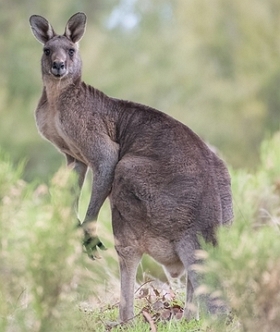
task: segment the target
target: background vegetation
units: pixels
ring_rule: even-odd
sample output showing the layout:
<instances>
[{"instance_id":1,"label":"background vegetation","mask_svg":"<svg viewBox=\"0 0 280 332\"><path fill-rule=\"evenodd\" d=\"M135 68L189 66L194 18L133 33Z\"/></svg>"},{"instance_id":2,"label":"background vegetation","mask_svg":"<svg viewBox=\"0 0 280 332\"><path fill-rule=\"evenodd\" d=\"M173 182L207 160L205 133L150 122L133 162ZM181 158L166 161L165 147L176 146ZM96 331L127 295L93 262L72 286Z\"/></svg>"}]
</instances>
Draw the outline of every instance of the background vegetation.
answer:
<instances>
[{"instance_id":1,"label":"background vegetation","mask_svg":"<svg viewBox=\"0 0 280 332\"><path fill-rule=\"evenodd\" d=\"M39 14L48 18L57 32L63 33L67 19L76 11L85 11L88 17L87 31L80 45L84 66L84 80L109 95L150 105L170 114L189 126L208 142L218 148L231 167L236 218L232 229L221 230L220 249L209 253L207 276L210 291L219 287L233 310L233 321L220 331L276 331L279 326L280 298L279 224L280 164L280 138L279 134L280 104L280 4L278 0L187 0L155 0L69 1L0 0L0 253L0 331L79 331L105 330L104 320L115 320L117 313L112 304L118 303L118 267L111 234L109 209L107 205L103 208L100 218L100 234L110 250L102 254L103 260L92 263L82 253L79 234L74 229L75 221L69 209L68 188L72 178L64 168L60 169L64 159L50 144L39 137L33 115L42 88L40 69L41 47L31 34L28 21L30 15ZM213 322L205 321L188 325L165 321L157 325L160 331L176 331L197 330L218 331ZM146 273L163 279L161 271L151 260L145 259L139 270L138 279L139 285L147 280ZM84 213L88 198L87 186L83 194L80 214ZM138 305L138 312L150 304L144 295ZM139 331L149 330L150 326L138 317Z\"/></svg>"}]
</instances>

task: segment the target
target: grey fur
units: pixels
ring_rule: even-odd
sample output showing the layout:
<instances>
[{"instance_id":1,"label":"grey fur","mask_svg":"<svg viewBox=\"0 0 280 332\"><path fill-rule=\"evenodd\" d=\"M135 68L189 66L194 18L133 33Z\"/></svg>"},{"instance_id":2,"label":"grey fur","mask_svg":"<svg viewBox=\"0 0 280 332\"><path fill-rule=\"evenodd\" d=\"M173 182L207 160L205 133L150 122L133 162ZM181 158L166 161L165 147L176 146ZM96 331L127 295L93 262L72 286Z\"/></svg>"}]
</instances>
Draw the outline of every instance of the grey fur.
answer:
<instances>
[{"instance_id":1,"label":"grey fur","mask_svg":"<svg viewBox=\"0 0 280 332\"><path fill-rule=\"evenodd\" d=\"M78 50L78 42L82 37L85 29L86 17L84 13L77 13L68 20L64 35L57 35L46 19L36 15L31 16L30 22L33 33L40 43L44 43L44 51L41 62L42 66L43 92L36 111L36 121L40 133L57 147L66 156L68 164L72 164L79 176L79 188L81 188L88 168L93 171L94 181L91 197L85 220L82 225L85 232L85 245L90 256L94 258L96 246L103 247L96 234L96 222L99 211L105 199L109 196L112 212L112 220L116 251L119 255L121 282L120 321L126 321L133 317L133 302L136 271L143 253L147 253L164 266L171 276L176 277L187 271L187 291L185 316L189 318L192 314L189 305L192 300L194 291L201 283L200 277L192 266L200 262L195 255L195 251L200 248L198 236L202 236L206 241L216 245L216 230L219 225L230 223L233 217L230 179L226 166L191 129L167 115L150 107L128 101L111 98L81 81L81 61ZM210 312L214 312L214 306L206 295L199 295L201 302L205 304Z\"/></svg>"}]
</instances>

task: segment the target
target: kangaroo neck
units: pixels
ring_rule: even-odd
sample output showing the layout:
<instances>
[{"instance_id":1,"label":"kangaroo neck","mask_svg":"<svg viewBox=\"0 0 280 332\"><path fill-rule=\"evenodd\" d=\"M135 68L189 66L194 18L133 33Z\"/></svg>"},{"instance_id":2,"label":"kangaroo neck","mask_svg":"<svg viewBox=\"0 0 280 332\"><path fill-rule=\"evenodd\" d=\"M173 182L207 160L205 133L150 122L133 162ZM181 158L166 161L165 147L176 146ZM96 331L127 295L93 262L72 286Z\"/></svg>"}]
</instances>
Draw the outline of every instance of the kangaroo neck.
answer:
<instances>
[{"instance_id":1,"label":"kangaroo neck","mask_svg":"<svg viewBox=\"0 0 280 332\"><path fill-rule=\"evenodd\" d=\"M46 94L47 100L51 103L56 103L57 99L61 96L61 94L74 89L81 83L81 79L79 78L75 80L72 79L74 78L68 78L56 79L52 77L43 77L44 89Z\"/></svg>"}]
</instances>

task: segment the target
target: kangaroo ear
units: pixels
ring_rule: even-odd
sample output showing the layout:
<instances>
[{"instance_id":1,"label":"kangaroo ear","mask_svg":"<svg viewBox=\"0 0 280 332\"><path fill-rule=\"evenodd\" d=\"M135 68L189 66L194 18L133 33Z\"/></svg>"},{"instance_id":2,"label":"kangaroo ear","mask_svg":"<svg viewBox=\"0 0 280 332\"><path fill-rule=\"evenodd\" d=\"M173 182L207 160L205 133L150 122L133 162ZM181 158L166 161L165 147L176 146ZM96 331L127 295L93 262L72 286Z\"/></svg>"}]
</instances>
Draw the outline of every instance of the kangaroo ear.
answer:
<instances>
[{"instance_id":1,"label":"kangaroo ear","mask_svg":"<svg viewBox=\"0 0 280 332\"><path fill-rule=\"evenodd\" d=\"M80 12L73 15L68 21L65 30L64 36L65 36L69 39L75 43L78 43L81 38L82 38L85 31L86 23L86 16L84 13L80 13Z\"/></svg>"},{"instance_id":2,"label":"kangaroo ear","mask_svg":"<svg viewBox=\"0 0 280 332\"><path fill-rule=\"evenodd\" d=\"M35 37L40 43L45 44L45 43L56 35L52 27L48 21L44 18L42 16L36 15L32 15L29 20L31 27L33 33Z\"/></svg>"}]
</instances>

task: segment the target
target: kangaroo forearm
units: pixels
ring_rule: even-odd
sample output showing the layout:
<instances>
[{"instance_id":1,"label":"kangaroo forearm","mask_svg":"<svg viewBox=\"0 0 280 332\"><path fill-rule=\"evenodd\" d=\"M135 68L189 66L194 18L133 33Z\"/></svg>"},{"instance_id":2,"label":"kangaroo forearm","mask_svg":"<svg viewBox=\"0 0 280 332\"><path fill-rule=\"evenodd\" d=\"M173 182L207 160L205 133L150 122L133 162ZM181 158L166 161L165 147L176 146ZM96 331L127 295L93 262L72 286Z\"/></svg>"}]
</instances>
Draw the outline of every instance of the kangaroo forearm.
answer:
<instances>
[{"instance_id":1,"label":"kangaroo forearm","mask_svg":"<svg viewBox=\"0 0 280 332\"><path fill-rule=\"evenodd\" d=\"M103 135L98 141L95 141L95 148L94 153L92 150L92 155L93 157L91 166L93 171L93 182L91 196L90 201L84 222L96 221L101 207L108 196L111 190L114 177L115 167L118 162L119 154L119 148L118 144L114 143L110 139L107 135Z\"/></svg>"},{"instance_id":2,"label":"kangaroo forearm","mask_svg":"<svg viewBox=\"0 0 280 332\"><path fill-rule=\"evenodd\" d=\"M108 196L110 192L112 186L113 176L110 176L110 178L103 178L103 182L102 179L94 180L91 198L90 201L86 214L84 222L87 222L96 221L98 217L99 212L105 200Z\"/></svg>"}]
</instances>

